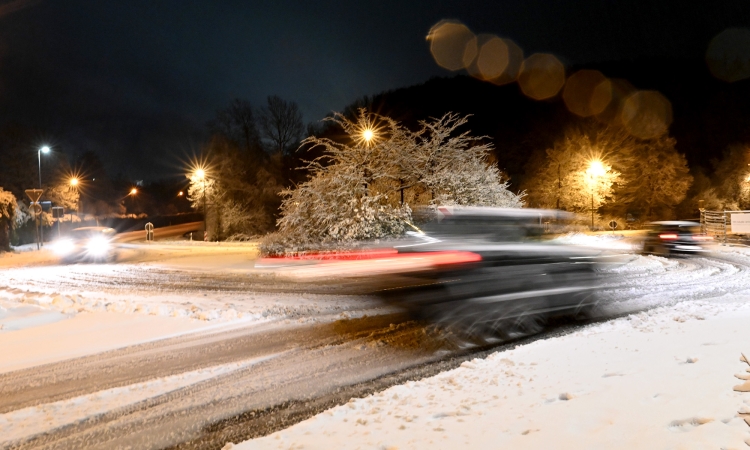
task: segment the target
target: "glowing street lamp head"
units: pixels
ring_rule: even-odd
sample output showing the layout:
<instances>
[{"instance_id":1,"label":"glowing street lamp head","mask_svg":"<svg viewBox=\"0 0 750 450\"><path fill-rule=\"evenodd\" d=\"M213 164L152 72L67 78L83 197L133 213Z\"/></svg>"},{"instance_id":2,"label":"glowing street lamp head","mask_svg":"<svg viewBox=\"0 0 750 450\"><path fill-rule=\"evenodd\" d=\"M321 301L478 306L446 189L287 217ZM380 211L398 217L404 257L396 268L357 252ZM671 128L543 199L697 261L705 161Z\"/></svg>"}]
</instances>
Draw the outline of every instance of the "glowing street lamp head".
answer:
<instances>
[{"instance_id":1,"label":"glowing street lamp head","mask_svg":"<svg viewBox=\"0 0 750 450\"><path fill-rule=\"evenodd\" d=\"M50 150L49 146L46 146L46 145L42 147L41 146L40 151L43 153L49 153L50 151Z\"/></svg>"},{"instance_id":2,"label":"glowing street lamp head","mask_svg":"<svg viewBox=\"0 0 750 450\"><path fill-rule=\"evenodd\" d=\"M603 164L600 160L594 160L590 162L589 167L587 171L590 175L594 177L598 177L606 174L606 170Z\"/></svg>"},{"instance_id":3,"label":"glowing street lamp head","mask_svg":"<svg viewBox=\"0 0 750 450\"><path fill-rule=\"evenodd\" d=\"M206 174L205 175L205 170L201 168L197 168L199 169L196 169L195 174L199 179L204 179Z\"/></svg>"},{"instance_id":4,"label":"glowing street lamp head","mask_svg":"<svg viewBox=\"0 0 750 450\"><path fill-rule=\"evenodd\" d=\"M78 178L74 177L72 178L71 178L69 182L71 186L77 186L79 182Z\"/></svg>"},{"instance_id":5,"label":"glowing street lamp head","mask_svg":"<svg viewBox=\"0 0 750 450\"><path fill-rule=\"evenodd\" d=\"M137 193L137 189L135 188L133 188L131 189L129 194L132 195L138 194Z\"/></svg>"},{"instance_id":6,"label":"glowing street lamp head","mask_svg":"<svg viewBox=\"0 0 750 450\"><path fill-rule=\"evenodd\" d=\"M377 116L375 114L367 113L364 109L360 109L359 116L355 122L350 124L350 125L347 129L353 141L358 145L368 147L374 144L383 137L381 131L383 130L382 126L378 124Z\"/></svg>"},{"instance_id":7,"label":"glowing street lamp head","mask_svg":"<svg viewBox=\"0 0 750 450\"><path fill-rule=\"evenodd\" d=\"M178 197L179 195L180 197L184 195L184 192L183 191L179 191L178 193Z\"/></svg>"}]
</instances>

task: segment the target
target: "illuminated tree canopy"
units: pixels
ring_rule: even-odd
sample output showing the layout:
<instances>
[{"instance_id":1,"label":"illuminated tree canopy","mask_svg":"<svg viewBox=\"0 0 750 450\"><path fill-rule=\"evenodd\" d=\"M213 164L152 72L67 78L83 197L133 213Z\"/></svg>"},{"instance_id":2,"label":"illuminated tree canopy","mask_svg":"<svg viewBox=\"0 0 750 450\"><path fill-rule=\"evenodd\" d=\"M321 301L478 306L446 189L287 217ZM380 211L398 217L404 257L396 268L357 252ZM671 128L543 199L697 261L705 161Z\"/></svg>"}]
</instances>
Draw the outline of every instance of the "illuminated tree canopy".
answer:
<instances>
[{"instance_id":1,"label":"illuminated tree canopy","mask_svg":"<svg viewBox=\"0 0 750 450\"><path fill-rule=\"evenodd\" d=\"M312 178L296 187L282 192L281 217L278 222L279 232L266 242L284 242L287 247L302 246L310 242L351 242L399 235L411 228L411 209L417 206L468 205L519 207L523 205L523 196L509 191L507 181L489 158L492 147L482 139L459 129L467 123L468 118L449 113L438 119L422 121L417 132L407 129L394 120L361 110L353 121L338 113L330 119L340 126L348 138L340 141L312 136L302 142L308 148L322 147L325 154L307 164Z\"/></svg>"}]
</instances>

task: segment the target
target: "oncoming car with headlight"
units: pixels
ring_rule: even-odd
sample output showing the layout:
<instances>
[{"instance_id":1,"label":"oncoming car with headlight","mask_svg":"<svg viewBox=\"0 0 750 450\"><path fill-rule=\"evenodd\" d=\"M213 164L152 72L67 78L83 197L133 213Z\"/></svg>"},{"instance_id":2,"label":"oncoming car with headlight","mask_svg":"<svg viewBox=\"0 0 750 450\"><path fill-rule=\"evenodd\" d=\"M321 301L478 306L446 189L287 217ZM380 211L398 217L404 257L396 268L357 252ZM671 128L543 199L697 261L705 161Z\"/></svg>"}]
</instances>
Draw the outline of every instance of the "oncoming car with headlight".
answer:
<instances>
[{"instance_id":1,"label":"oncoming car with headlight","mask_svg":"<svg viewBox=\"0 0 750 450\"><path fill-rule=\"evenodd\" d=\"M72 230L68 236L53 241L50 246L54 253L61 257L63 261L67 262L84 261L113 261L117 258L116 249L113 243L114 238L117 233L115 229L107 227L83 227Z\"/></svg>"}]
</instances>

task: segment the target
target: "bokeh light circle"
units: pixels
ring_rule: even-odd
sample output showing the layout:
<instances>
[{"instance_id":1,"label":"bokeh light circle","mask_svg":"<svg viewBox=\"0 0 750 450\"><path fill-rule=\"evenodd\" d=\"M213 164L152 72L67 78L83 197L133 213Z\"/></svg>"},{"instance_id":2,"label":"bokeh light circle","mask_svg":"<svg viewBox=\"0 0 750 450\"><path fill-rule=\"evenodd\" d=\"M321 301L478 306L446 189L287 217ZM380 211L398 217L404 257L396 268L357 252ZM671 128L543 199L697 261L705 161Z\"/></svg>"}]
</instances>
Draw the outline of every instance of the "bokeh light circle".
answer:
<instances>
[{"instance_id":1,"label":"bokeh light circle","mask_svg":"<svg viewBox=\"0 0 750 450\"><path fill-rule=\"evenodd\" d=\"M554 55L542 53L537 53L532 55L524 61L518 76L518 82L524 94L533 99L539 100L547 99L556 96L565 83L565 70L563 65Z\"/></svg>"},{"instance_id":2,"label":"bokeh light circle","mask_svg":"<svg viewBox=\"0 0 750 450\"><path fill-rule=\"evenodd\" d=\"M658 92L646 90L647 91L637 91L626 98L623 104L620 116L623 125L632 135L642 139L649 139L656 138L667 133L668 129L672 122L672 106L668 99Z\"/></svg>"},{"instance_id":3,"label":"bokeh light circle","mask_svg":"<svg viewBox=\"0 0 750 450\"><path fill-rule=\"evenodd\" d=\"M430 29L427 39L430 43L430 51L437 64L449 70L455 71L465 68L474 61L478 53L476 36L464 24L454 21L441 21Z\"/></svg>"},{"instance_id":4,"label":"bokeh light circle","mask_svg":"<svg viewBox=\"0 0 750 450\"><path fill-rule=\"evenodd\" d=\"M509 50L507 44L500 38L493 36L481 45L477 59L477 67L483 79L488 80L494 79L499 77L503 74L507 67L509 62Z\"/></svg>"},{"instance_id":5,"label":"bokeh light circle","mask_svg":"<svg viewBox=\"0 0 750 450\"><path fill-rule=\"evenodd\" d=\"M610 92L611 100L601 113L595 114L595 118L602 123L618 126L622 126L621 114L622 106L627 98L637 90L629 81L619 78L607 79L607 82L597 86L596 90L606 90Z\"/></svg>"},{"instance_id":6,"label":"bokeh light circle","mask_svg":"<svg viewBox=\"0 0 750 450\"><path fill-rule=\"evenodd\" d=\"M516 81L524 60L524 55L523 51L516 43L509 39L503 38L502 40L505 44L508 50L508 63L503 73L499 77L489 80L491 82L497 85L502 85Z\"/></svg>"},{"instance_id":7,"label":"bokeh light circle","mask_svg":"<svg viewBox=\"0 0 750 450\"><path fill-rule=\"evenodd\" d=\"M733 82L745 79L750 78L750 30L743 28L730 28L723 31L712 39L708 47L706 54L706 62L711 73L718 79L728 82Z\"/></svg>"},{"instance_id":8,"label":"bokeh light circle","mask_svg":"<svg viewBox=\"0 0 750 450\"><path fill-rule=\"evenodd\" d=\"M603 112L611 102L612 98L612 84L602 73L596 70L580 70L569 77L565 84L562 96L568 110L577 115L583 117L589 117Z\"/></svg>"},{"instance_id":9,"label":"bokeh light circle","mask_svg":"<svg viewBox=\"0 0 750 450\"><path fill-rule=\"evenodd\" d=\"M594 115L600 114L605 111L612 102L613 96L613 86L611 80L605 78L603 81L596 85L592 93L589 105Z\"/></svg>"}]
</instances>

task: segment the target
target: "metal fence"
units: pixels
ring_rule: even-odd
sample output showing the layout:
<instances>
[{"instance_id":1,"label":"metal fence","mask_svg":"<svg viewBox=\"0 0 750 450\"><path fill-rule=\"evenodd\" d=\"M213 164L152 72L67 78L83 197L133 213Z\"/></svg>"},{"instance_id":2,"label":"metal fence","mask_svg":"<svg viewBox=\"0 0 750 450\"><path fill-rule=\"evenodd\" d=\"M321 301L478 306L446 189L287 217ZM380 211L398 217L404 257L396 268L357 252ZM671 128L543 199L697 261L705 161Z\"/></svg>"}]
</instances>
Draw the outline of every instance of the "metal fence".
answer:
<instances>
[{"instance_id":1,"label":"metal fence","mask_svg":"<svg viewBox=\"0 0 750 450\"><path fill-rule=\"evenodd\" d=\"M734 233L731 226L731 214L735 214L739 213L750 214L750 211L711 211L700 209L700 215L701 231L709 236L713 236L715 241L722 244L737 243L748 244L748 236Z\"/></svg>"}]
</instances>

